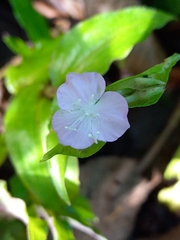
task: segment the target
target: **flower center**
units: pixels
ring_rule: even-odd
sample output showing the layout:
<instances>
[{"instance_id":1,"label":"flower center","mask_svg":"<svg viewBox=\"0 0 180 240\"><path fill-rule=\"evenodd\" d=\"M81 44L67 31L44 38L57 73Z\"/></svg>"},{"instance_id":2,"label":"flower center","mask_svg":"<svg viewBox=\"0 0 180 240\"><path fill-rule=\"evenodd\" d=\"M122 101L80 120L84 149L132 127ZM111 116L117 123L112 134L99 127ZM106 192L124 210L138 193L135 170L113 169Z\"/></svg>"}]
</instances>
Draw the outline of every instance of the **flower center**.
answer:
<instances>
[{"instance_id":1,"label":"flower center","mask_svg":"<svg viewBox=\"0 0 180 240\"><path fill-rule=\"evenodd\" d=\"M74 123L69 126L65 126L65 129L68 130L77 132L79 131L83 131L88 128L88 130L89 132L87 137L92 138L97 145L98 141L99 140L97 140L100 133L99 131L95 131L97 132L94 134L92 134L92 120L95 118L99 117L99 114L96 112L95 107L96 101L94 97L94 94L92 94L87 105L83 105L81 99L79 99L75 102L70 110L69 109L69 114L73 113L78 111L80 116L74 121Z\"/></svg>"}]
</instances>

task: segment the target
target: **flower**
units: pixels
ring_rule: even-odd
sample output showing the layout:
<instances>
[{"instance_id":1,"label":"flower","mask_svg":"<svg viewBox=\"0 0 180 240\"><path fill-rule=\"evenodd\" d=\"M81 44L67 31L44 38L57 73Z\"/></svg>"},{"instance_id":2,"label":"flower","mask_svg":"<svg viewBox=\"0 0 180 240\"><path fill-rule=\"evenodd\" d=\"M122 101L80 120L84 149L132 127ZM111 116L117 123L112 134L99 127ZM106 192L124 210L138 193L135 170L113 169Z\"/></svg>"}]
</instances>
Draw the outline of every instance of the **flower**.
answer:
<instances>
[{"instance_id":1,"label":"flower","mask_svg":"<svg viewBox=\"0 0 180 240\"><path fill-rule=\"evenodd\" d=\"M128 109L128 105L124 97L119 94L120 93L109 91L105 92L105 81L100 74L93 72L81 73L83 74L71 73L67 74L66 78L66 82L61 85L57 90L57 94L58 106L61 108L53 115L52 122L53 128L57 134L60 143L66 146L70 146L77 149L84 149L99 141L110 142L117 140L130 126L127 117Z\"/></svg>"}]
</instances>

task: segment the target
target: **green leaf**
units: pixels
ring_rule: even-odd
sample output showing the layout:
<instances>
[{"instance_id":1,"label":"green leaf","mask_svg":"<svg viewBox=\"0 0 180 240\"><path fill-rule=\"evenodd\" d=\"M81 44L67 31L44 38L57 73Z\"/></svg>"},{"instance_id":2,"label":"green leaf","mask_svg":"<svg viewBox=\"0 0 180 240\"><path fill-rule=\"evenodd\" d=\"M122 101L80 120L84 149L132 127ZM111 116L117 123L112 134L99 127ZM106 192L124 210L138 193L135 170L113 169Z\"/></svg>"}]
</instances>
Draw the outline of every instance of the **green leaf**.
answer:
<instances>
[{"instance_id":1,"label":"green leaf","mask_svg":"<svg viewBox=\"0 0 180 240\"><path fill-rule=\"evenodd\" d=\"M48 162L49 168L49 172L52 179L52 181L56 190L59 195L66 203L70 205L70 202L68 194L66 189L65 182L65 176L67 160L67 156L63 155L58 155L53 158L53 160Z\"/></svg>"},{"instance_id":2,"label":"green leaf","mask_svg":"<svg viewBox=\"0 0 180 240\"><path fill-rule=\"evenodd\" d=\"M83 224L92 228L94 225L92 224L95 219L95 216L93 212L92 211L90 204L86 198L82 196L79 195L75 200L72 205L75 212L76 210L79 214L80 220L81 221L77 220L82 223L82 221L86 224ZM83 220L85 219L86 221Z\"/></svg>"},{"instance_id":3,"label":"green leaf","mask_svg":"<svg viewBox=\"0 0 180 240\"><path fill-rule=\"evenodd\" d=\"M93 71L103 74L108 70L109 66L113 60L125 58L129 53L135 44L144 40L155 29L160 28L170 21L174 20L173 16L156 10L143 7L131 7L118 11L100 14L93 17L80 23L62 37L58 47L54 53L50 68L50 74L53 85L58 86L65 81L65 77L68 72L79 72L77 73Z\"/></svg>"},{"instance_id":4,"label":"green leaf","mask_svg":"<svg viewBox=\"0 0 180 240\"><path fill-rule=\"evenodd\" d=\"M90 156L94 154L100 150L105 144L105 142L103 142L99 141L97 144L93 144L93 145L85 149L81 150L75 149L69 146L65 146L61 144L57 144L54 148L47 152L43 157L42 162L48 160L54 156L58 154L68 155L71 156L75 156L79 158L85 158Z\"/></svg>"},{"instance_id":5,"label":"green leaf","mask_svg":"<svg viewBox=\"0 0 180 240\"><path fill-rule=\"evenodd\" d=\"M33 9L32 5L30 1L31 0L11 0L9 1L13 9L13 12L17 20L21 26L26 32L29 38L33 41L34 41L45 38L50 38L49 29L49 28L45 19Z\"/></svg>"},{"instance_id":6,"label":"green leaf","mask_svg":"<svg viewBox=\"0 0 180 240\"><path fill-rule=\"evenodd\" d=\"M64 155L58 155L53 157L52 161L48 161L48 166L51 178L54 185L60 197L68 204L70 204L69 196L67 195L70 195L71 200L75 198L79 193L79 167L77 158ZM47 143L48 149L51 149L57 142L57 137L55 133L56 132L52 132L48 135L47 139ZM68 188L68 192L67 194L67 190Z\"/></svg>"},{"instance_id":7,"label":"green leaf","mask_svg":"<svg viewBox=\"0 0 180 240\"><path fill-rule=\"evenodd\" d=\"M53 50L57 47L58 42L61 37L60 37L56 39L47 40L43 40L35 43L28 53L22 48L17 50L18 51L22 54L23 58L20 64L16 66L11 65L11 66L7 68L5 75L5 81L6 87L10 93L16 94L23 88L28 85L35 83L47 83L49 77L48 74L48 67ZM14 43L11 42L12 45L15 49Z\"/></svg>"},{"instance_id":8,"label":"green leaf","mask_svg":"<svg viewBox=\"0 0 180 240\"><path fill-rule=\"evenodd\" d=\"M27 231L28 240L45 240L47 239L48 231L48 227L47 223L43 220L38 218L32 217L29 216L29 221Z\"/></svg>"},{"instance_id":9,"label":"green leaf","mask_svg":"<svg viewBox=\"0 0 180 240\"><path fill-rule=\"evenodd\" d=\"M71 205L70 200L74 199L78 195L79 191L79 169L78 162L77 158L74 158L63 155L59 155L53 157L52 161L49 161L48 163L50 175L55 188L61 199L62 198L66 203L66 204ZM69 200L69 196L70 194L70 198Z\"/></svg>"},{"instance_id":10,"label":"green leaf","mask_svg":"<svg viewBox=\"0 0 180 240\"><path fill-rule=\"evenodd\" d=\"M80 186L79 177L79 162L77 158L78 157L68 156L67 160L67 164L65 176L65 183L68 193L68 194L72 200L76 198L78 196L79 192L79 184Z\"/></svg>"},{"instance_id":11,"label":"green leaf","mask_svg":"<svg viewBox=\"0 0 180 240\"><path fill-rule=\"evenodd\" d=\"M171 211L175 212L179 211L180 207L180 200L179 196L180 186L180 146L179 146L176 151L170 162L168 164L165 170L164 175L164 179L169 180L175 179L177 180L176 183L168 187L166 187L160 190L158 194L158 200L163 204L167 206Z\"/></svg>"},{"instance_id":12,"label":"green leaf","mask_svg":"<svg viewBox=\"0 0 180 240\"><path fill-rule=\"evenodd\" d=\"M78 182L79 176L79 169L76 158L71 158L65 155L58 155L53 157L52 161L48 161L48 167L52 181L57 192L62 199L69 205L70 205L70 200L67 191L66 185L68 184L69 192L71 195L71 200L74 195L77 196L77 195L79 191L79 180ZM55 133L56 132L50 132L50 133L47 138L47 149L51 149L56 143L57 141L57 137Z\"/></svg>"},{"instance_id":13,"label":"green leaf","mask_svg":"<svg viewBox=\"0 0 180 240\"><path fill-rule=\"evenodd\" d=\"M73 234L72 228L70 226L67 221L57 218L54 218L53 221L52 225L53 225L52 233L53 237L53 240L75 240L75 238Z\"/></svg>"},{"instance_id":14,"label":"green leaf","mask_svg":"<svg viewBox=\"0 0 180 240\"><path fill-rule=\"evenodd\" d=\"M43 154L46 143L46 136L48 133L48 127L50 115L51 102L41 95L42 87L43 86L35 84L25 88L14 98L10 104L5 116L5 127L6 131L5 134L7 145L12 163L17 174L30 193L35 202L42 204L43 206L58 212L61 211L60 205L65 205L59 197L52 183L47 166L47 164L40 163L39 160ZM53 199L53 202L49 199Z\"/></svg>"},{"instance_id":15,"label":"green leaf","mask_svg":"<svg viewBox=\"0 0 180 240\"><path fill-rule=\"evenodd\" d=\"M3 240L18 240L22 239L23 240L27 239L27 236L25 226L23 223L17 220L11 220L11 222L8 218L8 220L2 219L4 220L0 221L0 239Z\"/></svg>"},{"instance_id":16,"label":"green leaf","mask_svg":"<svg viewBox=\"0 0 180 240\"><path fill-rule=\"evenodd\" d=\"M171 180L169 179L177 178L180 182L180 146L179 146L176 151L170 162L168 164L166 168L164 174L164 178L167 180Z\"/></svg>"},{"instance_id":17,"label":"green leaf","mask_svg":"<svg viewBox=\"0 0 180 240\"><path fill-rule=\"evenodd\" d=\"M0 135L0 166L3 164L6 158L7 154L7 150L5 141L4 136L1 132Z\"/></svg>"},{"instance_id":18,"label":"green leaf","mask_svg":"<svg viewBox=\"0 0 180 240\"><path fill-rule=\"evenodd\" d=\"M149 69L142 73L135 76L119 80L114 83L110 85L106 88L106 91L116 91L123 95L126 99L130 108L137 107L142 107L151 105L157 102L163 93L165 89L167 81L168 81L169 74L172 68L180 59L180 54L175 54L166 59L163 63L157 65Z\"/></svg>"},{"instance_id":19,"label":"green leaf","mask_svg":"<svg viewBox=\"0 0 180 240\"><path fill-rule=\"evenodd\" d=\"M2 38L4 39L3 40L8 47L15 53L24 57L28 57L31 53L32 51L26 44L23 40L17 37L10 36L6 36Z\"/></svg>"},{"instance_id":20,"label":"green leaf","mask_svg":"<svg viewBox=\"0 0 180 240\"><path fill-rule=\"evenodd\" d=\"M32 204L32 199L31 201L30 195L28 191L25 187L24 185L17 175L13 175L13 177L11 178L9 183L12 196L18 198L19 198L25 201L26 205L28 206Z\"/></svg>"}]
</instances>

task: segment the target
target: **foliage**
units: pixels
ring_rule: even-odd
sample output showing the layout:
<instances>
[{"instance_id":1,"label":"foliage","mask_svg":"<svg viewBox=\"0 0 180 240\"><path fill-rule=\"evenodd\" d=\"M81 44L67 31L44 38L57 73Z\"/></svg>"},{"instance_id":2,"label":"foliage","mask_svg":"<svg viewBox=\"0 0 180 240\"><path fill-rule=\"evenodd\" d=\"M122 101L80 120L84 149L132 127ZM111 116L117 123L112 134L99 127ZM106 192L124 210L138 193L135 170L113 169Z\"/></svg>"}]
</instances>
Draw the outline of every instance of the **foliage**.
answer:
<instances>
[{"instance_id":1,"label":"foliage","mask_svg":"<svg viewBox=\"0 0 180 240\"><path fill-rule=\"evenodd\" d=\"M105 143L101 142L81 151L76 149L58 144L57 138L51 127L51 119L56 107L55 95L52 86L56 87L63 83L68 72L80 72L95 71L103 75L115 59L124 59L129 53L134 45L148 37L154 29L160 28L175 18L171 15L152 9L141 7L132 7L114 12L99 14L78 24L67 33L59 35L55 40L50 35L50 31L45 20L33 10L29 0L14 0L10 0L15 15L20 24L25 30L31 42L30 46L17 37L6 37L4 40L11 50L22 57L22 62L16 66L12 65L7 68L5 79L5 83L8 90L13 95L4 118L5 134L0 138L1 146L0 164L6 156L6 147L16 175L10 180L10 189L12 197L22 199L26 205L26 211L28 222L26 227L28 239L46 239L50 229L53 239L74 239L71 224L72 219L77 221L83 225L91 228L100 239L105 239L98 234L93 225L95 219L88 202L79 192L79 170L77 157L87 157L92 155L100 149ZM107 87L106 90L117 91L125 97L130 107L139 107L146 106L156 103L164 91L170 70L176 62L180 60L180 55L175 54L162 63L138 75L120 80ZM6 221L6 226L3 230L2 236L7 239L20 239L18 235L12 235L13 228L16 223ZM50 95L54 96L54 100L47 93L47 89L53 90ZM23 225L18 225L20 229Z\"/></svg>"},{"instance_id":2,"label":"foliage","mask_svg":"<svg viewBox=\"0 0 180 240\"><path fill-rule=\"evenodd\" d=\"M164 174L165 179L168 180L176 179L177 181L175 184L169 187L164 188L159 192L158 197L159 201L166 205L173 211L179 211L180 207L180 198L179 194L180 188L180 147L179 147L176 152L174 156L172 158L170 162L167 166L165 171Z\"/></svg>"}]
</instances>

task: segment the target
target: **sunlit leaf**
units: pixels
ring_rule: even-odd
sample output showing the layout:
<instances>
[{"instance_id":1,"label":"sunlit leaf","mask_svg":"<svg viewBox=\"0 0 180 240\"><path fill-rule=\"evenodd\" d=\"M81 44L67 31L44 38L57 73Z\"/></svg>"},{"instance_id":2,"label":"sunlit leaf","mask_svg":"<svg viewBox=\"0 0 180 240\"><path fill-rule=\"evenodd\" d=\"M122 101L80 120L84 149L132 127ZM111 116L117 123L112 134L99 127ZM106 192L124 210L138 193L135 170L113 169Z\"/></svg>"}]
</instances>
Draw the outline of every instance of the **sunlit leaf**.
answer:
<instances>
[{"instance_id":1,"label":"sunlit leaf","mask_svg":"<svg viewBox=\"0 0 180 240\"><path fill-rule=\"evenodd\" d=\"M41 96L42 86L36 85L32 85L25 88L14 98L9 107L5 117L5 126L6 130L5 135L10 157L16 172L19 176L22 181L28 189L36 201L50 208L59 211L61 202L56 192L49 176L49 172L46 164L43 164L39 162L43 154L46 138L48 131L48 126L50 114L50 110L51 102L47 99ZM53 199L53 205L50 199Z\"/></svg>"},{"instance_id":2,"label":"sunlit leaf","mask_svg":"<svg viewBox=\"0 0 180 240\"><path fill-rule=\"evenodd\" d=\"M160 28L170 21L174 20L173 16L156 10L142 7L132 7L114 12L105 13L97 15L80 23L62 37L58 47L55 51L53 57L50 67L50 74L53 85L58 86L65 81L65 77L68 72L76 72L80 73L83 72L94 71L102 74L107 71L112 61L116 59L123 59L128 55L134 45L139 42L144 40L155 29Z\"/></svg>"},{"instance_id":3,"label":"sunlit leaf","mask_svg":"<svg viewBox=\"0 0 180 240\"><path fill-rule=\"evenodd\" d=\"M76 157L72 157L65 155L57 155L53 157L52 161L48 161L48 166L52 180L53 183L60 197L68 204L70 204L69 196L68 195L69 193L72 199L78 195L79 191L79 168L78 161ZM55 145L57 141L57 137L55 133L56 132L52 132L48 135L47 139L47 143L48 149L50 149ZM67 187L68 189L68 193L67 192Z\"/></svg>"},{"instance_id":4,"label":"sunlit leaf","mask_svg":"<svg viewBox=\"0 0 180 240\"><path fill-rule=\"evenodd\" d=\"M5 83L7 88L9 92L15 94L20 91L23 87L34 83L47 83L49 77L48 74L48 65L50 61L53 50L56 48L59 41L60 37L56 39L46 40L42 40L38 42L37 41L31 49L29 50L31 50L28 54L25 49L21 49L16 51L22 51L21 53L23 57L21 63L18 65L14 66L12 65L7 68L5 75Z\"/></svg>"},{"instance_id":5,"label":"sunlit leaf","mask_svg":"<svg viewBox=\"0 0 180 240\"><path fill-rule=\"evenodd\" d=\"M165 89L169 76L169 74L172 68L180 59L180 54L175 54L170 57L166 59L165 60L164 62L153 67L138 75L127 78L117 81L106 88L106 91L116 91L123 95L126 99L128 103L129 107L142 107L151 105L157 102L162 95Z\"/></svg>"},{"instance_id":6,"label":"sunlit leaf","mask_svg":"<svg viewBox=\"0 0 180 240\"><path fill-rule=\"evenodd\" d=\"M49 162L49 171L54 185L60 197L68 204L70 204L70 202L66 188L65 183L65 174L66 170L67 156L63 155L58 155L53 158L53 161Z\"/></svg>"},{"instance_id":7,"label":"sunlit leaf","mask_svg":"<svg viewBox=\"0 0 180 240\"><path fill-rule=\"evenodd\" d=\"M29 216L29 222L28 226L27 231L28 240L45 240L47 239L48 229L48 225L47 225L46 221L43 220L38 218L32 217Z\"/></svg>"},{"instance_id":8,"label":"sunlit leaf","mask_svg":"<svg viewBox=\"0 0 180 240\"><path fill-rule=\"evenodd\" d=\"M168 180L175 179L177 179L177 182L173 185L172 186L161 189L159 193L158 194L158 200L162 203L168 206L171 210L172 211L176 211L176 212L180 210L180 193L179 195L180 189L180 146L179 146L175 154L167 166L166 169L164 173L164 178Z\"/></svg>"},{"instance_id":9,"label":"sunlit leaf","mask_svg":"<svg viewBox=\"0 0 180 240\"><path fill-rule=\"evenodd\" d=\"M17 20L21 26L26 32L29 38L34 41L44 38L50 38L49 29L48 25L45 19L33 9L32 4L30 0L11 0L9 1L13 9L13 12Z\"/></svg>"},{"instance_id":10,"label":"sunlit leaf","mask_svg":"<svg viewBox=\"0 0 180 240\"><path fill-rule=\"evenodd\" d=\"M55 218L53 220L52 227L51 232L52 230L53 240L62 240L60 239L67 240L75 240L75 238L73 234L72 229L68 223L67 221L61 219Z\"/></svg>"},{"instance_id":11,"label":"sunlit leaf","mask_svg":"<svg viewBox=\"0 0 180 240\"><path fill-rule=\"evenodd\" d=\"M67 161L67 166L65 176L65 183L68 193L68 194L70 197L70 199L75 199L79 193L79 184L80 186L79 177L79 162L77 158L77 157L72 156L68 156Z\"/></svg>"},{"instance_id":12,"label":"sunlit leaf","mask_svg":"<svg viewBox=\"0 0 180 240\"><path fill-rule=\"evenodd\" d=\"M3 39L7 46L16 54L20 55L24 57L28 57L31 53L32 51L21 38L12 36L7 36L3 37Z\"/></svg>"},{"instance_id":13,"label":"sunlit leaf","mask_svg":"<svg viewBox=\"0 0 180 240\"><path fill-rule=\"evenodd\" d=\"M163 188L158 194L158 200L162 203L166 205L171 209L169 210L176 212L180 210L180 194L179 196L180 188L180 181L179 181L174 185L172 186L167 188Z\"/></svg>"},{"instance_id":14,"label":"sunlit leaf","mask_svg":"<svg viewBox=\"0 0 180 240\"><path fill-rule=\"evenodd\" d=\"M173 178L178 178L176 179L180 180L180 146L179 146L175 154L167 166L165 171L164 174L165 179L169 180Z\"/></svg>"}]
</instances>

